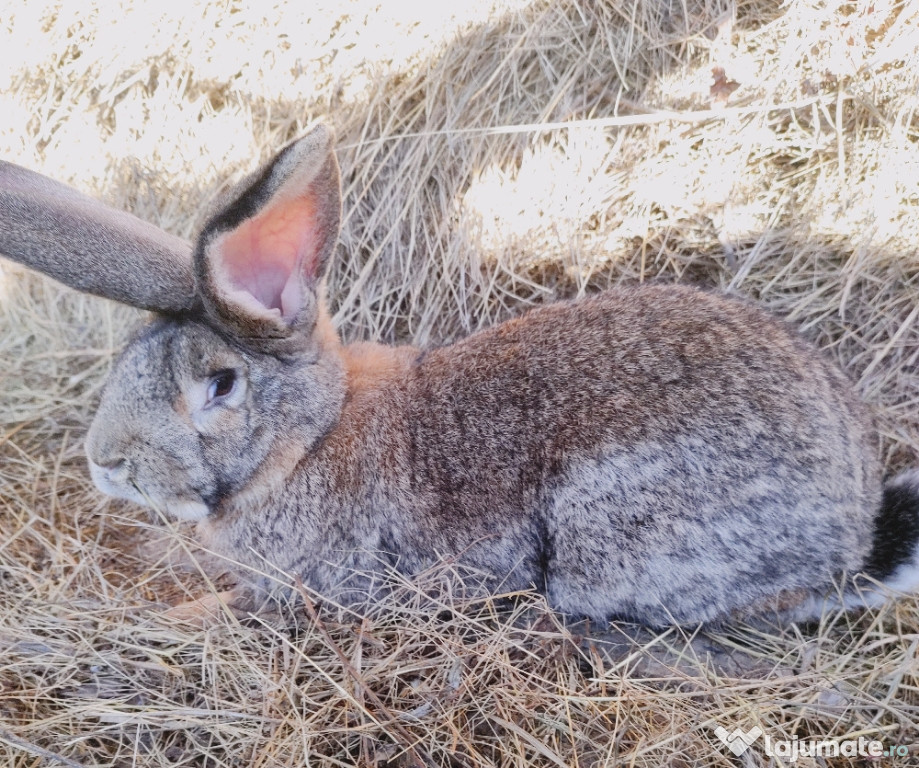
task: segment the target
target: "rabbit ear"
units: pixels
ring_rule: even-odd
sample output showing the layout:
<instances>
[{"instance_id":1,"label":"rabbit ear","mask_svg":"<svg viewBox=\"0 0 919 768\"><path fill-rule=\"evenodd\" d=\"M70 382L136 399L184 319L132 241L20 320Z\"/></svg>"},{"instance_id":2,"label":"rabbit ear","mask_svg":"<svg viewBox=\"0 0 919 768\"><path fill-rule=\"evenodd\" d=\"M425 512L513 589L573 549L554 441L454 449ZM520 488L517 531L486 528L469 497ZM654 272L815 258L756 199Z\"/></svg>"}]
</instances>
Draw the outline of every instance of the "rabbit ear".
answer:
<instances>
[{"instance_id":1,"label":"rabbit ear","mask_svg":"<svg viewBox=\"0 0 919 768\"><path fill-rule=\"evenodd\" d=\"M194 258L201 297L214 325L231 330L235 335L252 340L285 338L313 330L324 302L322 281L339 233L341 206L339 174L329 130L320 124L304 137L286 147L272 161L240 186L231 201L207 223L200 237Z\"/></svg>"},{"instance_id":2,"label":"rabbit ear","mask_svg":"<svg viewBox=\"0 0 919 768\"><path fill-rule=\"evenodd\" d=\"M52 277L73 288L112 299L141 308L166 313L179 313L191 309L196 303L190 244L130 214L109 207L71 188L42 175L10 163L0 162L0 254Z\"/></svg>"}]
</instances>

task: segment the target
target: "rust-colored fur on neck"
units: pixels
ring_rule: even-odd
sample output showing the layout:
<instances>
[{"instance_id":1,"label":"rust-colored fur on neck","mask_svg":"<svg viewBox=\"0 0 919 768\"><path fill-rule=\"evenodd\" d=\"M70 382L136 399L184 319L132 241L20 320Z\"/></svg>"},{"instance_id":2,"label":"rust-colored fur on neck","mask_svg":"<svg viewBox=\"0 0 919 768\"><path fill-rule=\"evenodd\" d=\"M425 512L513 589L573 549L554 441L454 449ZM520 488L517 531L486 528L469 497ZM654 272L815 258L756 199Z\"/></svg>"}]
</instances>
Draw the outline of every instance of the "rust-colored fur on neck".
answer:
<instances>
[{"instance_id":1,"label":"rust-colored fur on neck","mask_svg":"<svg viewBox=\"0 0 919 768\"><path fill-rule=\"evenodd\" d=\"M347 379L347 390L349 399L356 397L370 390L386 387L399 378L405 376L413 360L417 358L419 349L409 346L392 347L377 343L367 342L358 342L342 347L342 356Z\"/></svg>"}]
</instances>

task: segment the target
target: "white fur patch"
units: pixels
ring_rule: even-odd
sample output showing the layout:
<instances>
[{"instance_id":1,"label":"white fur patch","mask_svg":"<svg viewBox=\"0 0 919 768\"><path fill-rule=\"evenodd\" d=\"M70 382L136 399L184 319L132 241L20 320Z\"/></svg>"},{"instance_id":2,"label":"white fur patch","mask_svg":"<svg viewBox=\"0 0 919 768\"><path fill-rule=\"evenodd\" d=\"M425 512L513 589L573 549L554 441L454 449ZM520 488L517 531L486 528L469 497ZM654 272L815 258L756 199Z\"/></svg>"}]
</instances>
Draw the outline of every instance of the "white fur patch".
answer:
<instances>
[{"instance_id":1,"label":"white fur patch","mask_svg":"<svg viewBox=\"0 0 919 768\"><path fill-rule=\"evenodd\" d=\"M189 501L170 501L163 504L166 512L171 516L179 520L196 522L205 519L209 513L209 509L203 502Z\"/></svg>"},{"instance_id":2,"label":"white fur patch","mask_svg":"<svg viewBox=\"0 0 919 768\"><path fill-rule=\"evenodd\" d=\"M814 596L798 607L793 613L793 620L819 619L822 615L840 610L847 611L869 608L877 608L889 601L904 595L919 596L919 546L914 551L910 560L900 566L883 582L879 584L863 580L856 589L850 590L841 595L837 594L824 597Z\"/></svg>"},{"instance_id":3,"label":"white fur patch","mask_svg":"<svg viewBox=\"0 0 919 768\"><path fill-rule=\"evenodd\" d=\"M914 549L911 559L898 567L884 583L888 589L908 594L919 593L919 550Z\"/></svg>"}]
</instances>

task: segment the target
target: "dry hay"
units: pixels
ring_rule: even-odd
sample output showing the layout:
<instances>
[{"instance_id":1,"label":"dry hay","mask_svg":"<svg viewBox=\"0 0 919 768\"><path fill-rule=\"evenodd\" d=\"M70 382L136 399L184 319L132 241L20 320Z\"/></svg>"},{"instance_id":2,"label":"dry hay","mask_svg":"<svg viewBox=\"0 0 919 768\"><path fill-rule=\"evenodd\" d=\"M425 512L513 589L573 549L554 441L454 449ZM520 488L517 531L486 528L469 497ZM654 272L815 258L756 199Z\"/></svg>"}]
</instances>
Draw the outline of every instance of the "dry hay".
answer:
<instances>
[{"instance_id":1,"label":"dry hay","mask_svg":"<svg viewBox=\"0 0 919 768\"><path fill-rule=\"evenodd\" d=\"M755 297L794 322L846 368L878 412L889 469L919 463L919 242L918 3L740 2L453 0L448 7L352 0L325 12L310 4L64 3L45 0L0 13L0 150L5 157L57 177L188 238L221 186L322 116L337 129L346 195L344 234L331 282L336 317L345 337L440 342L558 297L584 294L623 280L683 280L724 287ZM140 318L136 312L82 296L4 264L0 286L0 526L0 759L6 765L411 765L768 765L761 742L736 759L714 738L714 725L760 727L773 738L866 736L919 749L919 606L910 598L858 617L829 616L818 626L689 638L678 632L598 640L596 628L564 627L533 594L480 602L455 594L432 606L416 585L374 619L362 622L328 608L292 623L276 616L241 625L228 617L206 632L164 618L163 605L220 585L217 575L194 567L195 544L129 506L101 499L88 482L80 445L111 358ZM861 765L859 758L839 758L797 765Z\"/></svg>"}]
</instances>

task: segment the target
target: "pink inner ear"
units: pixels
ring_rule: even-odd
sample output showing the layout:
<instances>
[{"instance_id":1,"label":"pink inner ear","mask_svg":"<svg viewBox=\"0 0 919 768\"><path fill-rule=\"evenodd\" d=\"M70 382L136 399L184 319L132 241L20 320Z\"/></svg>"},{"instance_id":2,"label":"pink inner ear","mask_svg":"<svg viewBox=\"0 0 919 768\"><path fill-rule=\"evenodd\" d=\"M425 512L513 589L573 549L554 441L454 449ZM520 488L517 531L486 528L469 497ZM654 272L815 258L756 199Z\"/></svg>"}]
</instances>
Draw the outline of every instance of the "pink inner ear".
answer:
<instances>
[{"instance_id":1,"label":"pink inner ear","mask_svg":"<svg viewBox=\"0 0 919 768\"><path fill-rule=\"evenodd\" d=\"M248 292L260 304L269 310L278 309L285 320L292 320L304 304L301 277L315 280L318 263L318 240L315 230L316 223L312 201L309 197L299 197L273 205L240 225L225 237L220 245L218 258L231 290Z\"/></svg>"}]
</instances>

